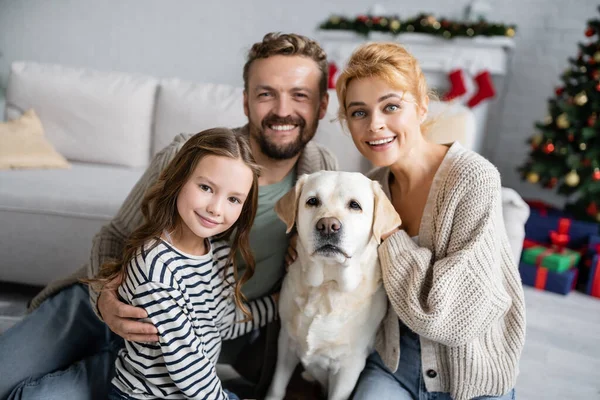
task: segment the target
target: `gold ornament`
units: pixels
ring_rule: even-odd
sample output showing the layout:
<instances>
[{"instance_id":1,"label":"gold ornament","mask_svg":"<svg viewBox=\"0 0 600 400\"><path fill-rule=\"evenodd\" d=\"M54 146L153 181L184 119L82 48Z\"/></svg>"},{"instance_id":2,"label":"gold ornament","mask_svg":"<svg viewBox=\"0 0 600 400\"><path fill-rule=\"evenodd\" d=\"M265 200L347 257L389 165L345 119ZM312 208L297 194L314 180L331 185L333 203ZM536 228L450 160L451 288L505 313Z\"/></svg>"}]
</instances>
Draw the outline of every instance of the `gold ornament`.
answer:
<instances>
[{"instance_id":1,"label":"gold ornament","mask_svg":"<svg viewBox=\"0 0 600 400\"><path fill-rule=\"evenodd\" d=\"M396 31L400 29L401 25L400 21L396 19L393 19L390 24L390 28L394 31Z\"/></svg>"},{"instance_id":2,"label":"gold ornament","mask_svg":"<svg viewBox=\"0 0 600 400\"><path fill-rule=\"evenodd\" d=\"M594 61L600 63L600 51L596 51L598 52L594 53L593 57Z\"/></svg>"},{"instance_id":3,"label":"gold ornament","mask_svg":"<svg viewBox=\"0 0 600 400\"><path fill-rule=\"evenodd\" d=\"M529 172L526 177L527 181L531 183L536 183L539 181L540 177L536 172Z\"/></svg>"},{"instance_id":4,"label":"gold ornament","mask_svg":"<svg viewBox=\"0 0 600 400\"><path fill-rule=\"evenodd\" d=\"M472 36L476 33L475 32L472 28L468 28L466 31L466 32L468 36Z\"/></svg>"},{"instance_id":5,"label":"gold ornament","mask_svg":"<svg viewBox=\"0 0 600 400\"><path fill-rule=\"evenodd\" d=\"M596 216L596 221L599 222L600 222L600 213L597 213Z\"/></svg>"},{"instance_id":6,"label":"gold ornament","mask_svg":"<svg viewBox=\"0 0 600 400\"><path fill-rule=\"evenodd\" d=\"M436 21L436 23L435 21L432 25L434 29L439 30L441 28L441 24L440 23Z\"/></svg>"},{"instance_id":7,"label":"gold ornament","mask_svg":"<svg viewBox=\"0 0 600 400\"><path fill-rule=\"evenodd\" d=\"M515 30L512 28L508 28L506 31L506 36L510 37L514 37L515 33Z\"/></svg>"},{"instance_id":8,"label":"gold ornament","mask_svg":"<svg viewBox=\"0 0 600 400\"><path fill-rule=\"evenodd\" d=\"M407 31L409 32L413 32L415 28L414 27L413 25L408 25L407 27Z\"/></svg>"},{"instance_id":9,"label":"gold ornament","mask_svg":"<svg viewBox=\"0 0 600 400\"><path fill-rule=\"evenodd\" d=\"M578 93L574 98L574 102L579 106L582 106L586 104L588 100L586 93L582 91L583 92Z\"/></svg>"},{"instance_id":10,"label":"gold ornament","mask_svg":"<svg viewBox=\"0 0 600 400\"><path fill-rule=\"evenodd\" d=\"M553 121L552 117L551 115L547 115L544 119L544 124L546 125L550 125Z\"/></svg>"},{"instance_id":11,"label":"gold ornament","mask_svg":"<svg viewBox=\"0 0 600 400\"><path fill-rule=\"evenodd\" d=\"M539 134L535 134L532 138L531 143L535 145L540 145L543 140L543 135L538 133Z\"/></svg>"},{"instance_id":12,"label":"gold ornament","mask_svg":"<svg viewBox=\"0 0 600 400\"><path fill-rule=\"evenodd\" d=\"M381 18L379 25L383 27L387 26L389 22L387 18L383 17L384 18Z\"/></svg>"},{"instance_id":13,"label":"gold ornament","mask_svg":"<svg viewBox=\"0 0 600 400\"><path fill-rule=\"evenodd\" d=\"M580 72L585 73L587 72L587 68L585 66L581 66L580 68Z\"/></svg>"},{"instance_id":14,"label":"gold ornament","mask_svg":"<svg viewBox=\"0 0 600 400\"><path fill-rule=\"evenodd\" d=\"M574 187L578 185L580 181L580 177L579 176L575 170L571 170L565 177L565 183L569 186Z\"/></svg>"},{"instance_id":15,"label":"gold ornament","mask_svg":"<svg viewBox=\"0 0 600 400\"><path fill-rule=\"evenodd\" d=\"M587 147L586 143L583 142L579 144L579 146L580 150L584 151L588 148Z\"/></svg>"},{"instance_id":16,"label":"gold ornament","mask_svg":"<svg viewBox=\"0 0 600 400\"><path fill-rule=\"evenodd\" d=\"M336 25L340 23L340 17L338 16L331 16L329 20L330 23L335 24L336 24Z\"/></svg>"},{"instance_id":17,"label":"gold ornament","mask_svg":"<svg viewBox=\"0 0 600 400\"><path fill-rule=\"evenodd\" d=\"M556 122L557 126L562 129L566 129L569 128L570 124L567 116L566 113L562 113L557 117Z\"/></svg>"}]
</instances>

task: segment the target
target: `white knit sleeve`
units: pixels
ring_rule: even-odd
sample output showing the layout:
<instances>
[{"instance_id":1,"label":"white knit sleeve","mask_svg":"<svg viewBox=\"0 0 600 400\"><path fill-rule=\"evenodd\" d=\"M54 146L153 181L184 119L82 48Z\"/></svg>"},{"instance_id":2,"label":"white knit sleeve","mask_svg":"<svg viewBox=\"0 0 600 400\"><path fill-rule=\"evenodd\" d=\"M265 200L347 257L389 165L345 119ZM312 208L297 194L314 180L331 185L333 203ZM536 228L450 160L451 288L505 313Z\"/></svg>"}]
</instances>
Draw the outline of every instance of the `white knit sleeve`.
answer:
<instances>
[{"instance_id":1,"label":"white knit sleeve","mask_svg":"<svg viewBox=\"0 0 600 400\"><path fill-rule=\"evenodd\" d=\"M463 345L485 332L495 323L502 318L511 305L511 299L503 284L502 271L503 254L501 235L498 230L502 228L500 206L500 176L495 171L472 179L465 179L461 189L454 188L453 196L460 196L453 209L438 209L440 221L435 221L434 241L441 240L447 244L444 256L435 255L428 248L420 247L402 230L383 242L379 249L385 287L391 303L400 319L417 333L431 340L449 346Z\"/></svg>"}]
</instances>

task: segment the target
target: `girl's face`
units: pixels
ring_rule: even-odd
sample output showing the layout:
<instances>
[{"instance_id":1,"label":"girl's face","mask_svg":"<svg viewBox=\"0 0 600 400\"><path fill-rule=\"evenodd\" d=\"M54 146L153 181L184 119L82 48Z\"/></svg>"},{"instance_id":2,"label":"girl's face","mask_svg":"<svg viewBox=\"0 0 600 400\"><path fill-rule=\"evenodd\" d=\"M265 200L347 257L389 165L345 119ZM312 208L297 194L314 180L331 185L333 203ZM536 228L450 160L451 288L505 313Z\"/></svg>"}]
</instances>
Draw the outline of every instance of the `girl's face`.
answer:
<instances>
[{"instance_id":1,"label":"girl's face","mask_svg":"<svg viewBox=\"0 0 600 400\"><path fill-rule=\"evenodd\" d=\"M347 90L346 105L346 116L349 129L356 147L374 166L388 166L407 156L424 140L421 133L420 126L426 115L426 104L419 108L413 95L391 87L387 82L380 78L373 77L350 81Z\"/></svg>"},{"instance_id":2,"label":"girl's face","mask_svg":"<svg viewBox=\"0 0 600 400\"><path fill-rule=\"evenodd\" d=\"M182 222L182 229L185 236L192 234L202 239L217 235L229 229L237 220L243 208L244 203L252 186L253 176L252 170L241 160L220 156L208 155L201 159L187 181L182 188L177 199L177 210Z\"/></svg>"}]
</instances>

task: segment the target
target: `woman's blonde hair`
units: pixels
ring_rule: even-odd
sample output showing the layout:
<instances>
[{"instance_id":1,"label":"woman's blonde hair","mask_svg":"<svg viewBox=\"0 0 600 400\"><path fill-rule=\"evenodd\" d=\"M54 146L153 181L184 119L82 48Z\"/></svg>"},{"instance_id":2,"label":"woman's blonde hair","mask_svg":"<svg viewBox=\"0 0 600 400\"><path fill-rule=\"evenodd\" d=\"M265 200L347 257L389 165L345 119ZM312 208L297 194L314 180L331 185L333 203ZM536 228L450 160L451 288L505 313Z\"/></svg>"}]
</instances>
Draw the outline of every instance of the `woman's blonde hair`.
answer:
<instances>
[{"instance_id":1,"label":"woman's blonde hair","mask_svg":"<svg viewBox=\"0 0 600 400\"><path fill-rule=\"evenodd\" d=\"M436 99L435 94L428 89L425 77L416 58L411 54L400 44L391 42L372 42L360 46L353 53L343 71L338 78L336 84L336 90L339 103L338 117L341 122L346 121L346 101L348 85L352 80L373 77L382 79L395 89L410 93L415 99L418 107L425 107L427 99ZM422 132L429 123L421 124Z\"/></svg>"},{"instance_id":2,"label":"woman's blonde hair","mask_svg":"<svg viewBox=\"0 0 600 400\"><path fill-rule=\"evenodd\" d=\"M228 263L233 265L235 286L234 299L237 306L250 318L250 312L244 303L245 298L241 290L243 284L253 276L255 268L255 262L249 243L249 237L256 213L258 201L258 178L260 174L260 168L253 158L247 136L227 128L212 128L196 134L186 141L174 158L162 172L157 180L147 191L141 205L144 222L132 232L126 240L120 259L106 261L93 279L81 279L97 291L114 289L113 283L119 285L125 280L128 273L128 264L148 241L154 241L154 246L158 244L158 239L164 231L172 231L183 223L177 209L177 199L180 192L202 158L211 155L241 160L252 170L253 182L238 219L230 228L215 237L216 239L229 240L231 247ZM238 279L238 269L236 258L238 251L247 265L242 277ZM227 268L223 274L227 275Z\"/></svg>"}]
</instances>

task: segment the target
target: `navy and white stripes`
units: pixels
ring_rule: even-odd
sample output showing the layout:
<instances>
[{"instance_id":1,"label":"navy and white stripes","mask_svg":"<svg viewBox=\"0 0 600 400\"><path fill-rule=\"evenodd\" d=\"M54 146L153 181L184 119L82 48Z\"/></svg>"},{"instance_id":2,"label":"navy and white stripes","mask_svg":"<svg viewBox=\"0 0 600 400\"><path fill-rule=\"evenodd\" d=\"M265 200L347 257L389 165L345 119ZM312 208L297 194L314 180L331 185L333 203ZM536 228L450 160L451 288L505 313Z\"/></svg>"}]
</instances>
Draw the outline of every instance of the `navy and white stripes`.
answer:
<instances>
[{"instance_id":1,"label":"navy and white stripes","mask_svg":"<svg viewBox=\"0 0 600 400\"><path fill-rule=\"evenodd\" d=\"M249 332L273 320L276 314L276 305L271 297L266 297L247 303L253 318L247 322L238 323L246 317L235 306L233 295L233 267L226 263L230 249L225 241L211 241L210 251L205 256L194 256L183 253L164 241L159 241L155 248L148 244L128 265L128 276L119 289L119 294L126 303L144 308L148 314L148 319L159 331L160 342L151 344L136 343L127 341L116 362L116 376L112 382L117 388L132 397L140 399L228 399L214 370L220 352L222 339L232 339Z\"/></svg>"}]
</instances>

